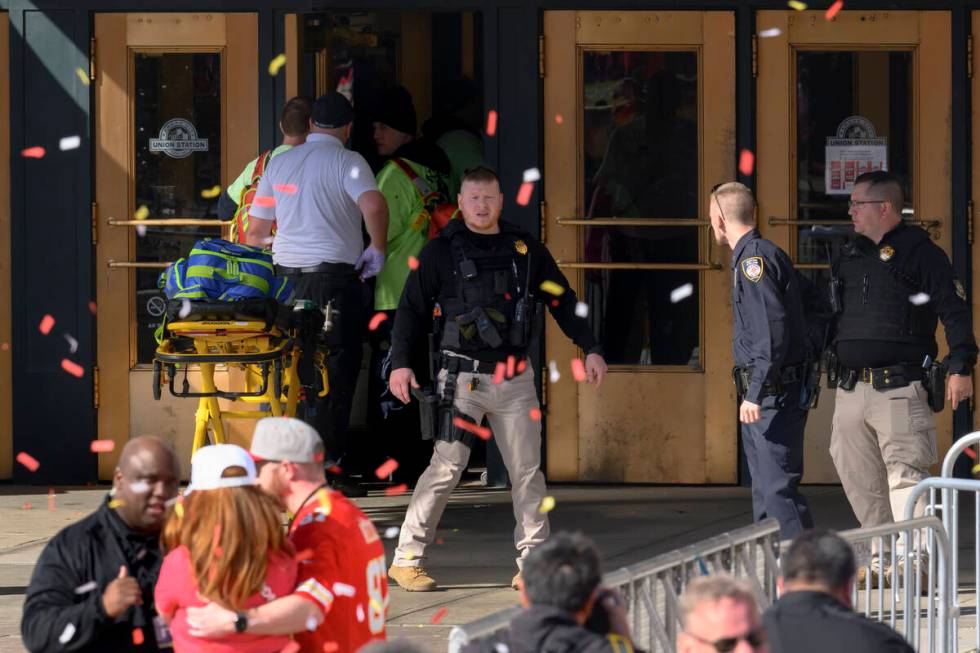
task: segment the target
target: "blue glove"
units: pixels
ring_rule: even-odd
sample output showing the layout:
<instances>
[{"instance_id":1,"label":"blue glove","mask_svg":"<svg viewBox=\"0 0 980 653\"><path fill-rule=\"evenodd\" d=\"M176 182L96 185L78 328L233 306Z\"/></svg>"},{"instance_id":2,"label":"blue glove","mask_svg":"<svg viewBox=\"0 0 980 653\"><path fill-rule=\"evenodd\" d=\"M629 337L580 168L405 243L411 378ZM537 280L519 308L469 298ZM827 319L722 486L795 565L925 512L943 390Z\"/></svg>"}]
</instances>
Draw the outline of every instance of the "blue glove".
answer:
<instances>
[{"instance_id":1,"label":"blue glove","mask_svg":"<svg viewBox=\"0 0 980 653\"><path fill-rule=\"evenodd\" d=\"M385 254L372 246L364 250L355 263L355 270L359 272L362 280L376 276L382 270L385 260Z\"/></svg>"}]
</instances>

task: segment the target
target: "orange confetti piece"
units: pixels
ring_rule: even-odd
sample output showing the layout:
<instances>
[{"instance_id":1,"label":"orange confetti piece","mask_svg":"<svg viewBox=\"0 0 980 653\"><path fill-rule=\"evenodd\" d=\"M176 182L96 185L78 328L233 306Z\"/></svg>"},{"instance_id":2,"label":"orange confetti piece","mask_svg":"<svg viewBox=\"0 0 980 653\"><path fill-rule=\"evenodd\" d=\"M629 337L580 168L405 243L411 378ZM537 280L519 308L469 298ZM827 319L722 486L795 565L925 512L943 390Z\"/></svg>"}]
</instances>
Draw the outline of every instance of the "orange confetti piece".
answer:
<instances>
[{"instance_id":1,"label":"orange confetti piece","mask_svg":"<svg viewBox=\"0 0 980 653\"><path fill-rule=\"evenodd\" d=\"M448 607L441 607L432 617L430 623L433 625L439 624L446 616L448 612Z\"/></svg>"},{"instance_id":2,"label":"orange confetti piece","mask_svg":"<svg viewBox=\"0 0 980 653\"><path fill-rule=\"evenodd\" d=\"M64 371L80 379L84 374L84 369L76 363L68 359L62 359L61 366Z\"/></svg>"},{"instance_id":3,"label":"orange confetti piece","mask_svg":"<svg viewBox=\"0 0 980 653\"><path fill-rule=\"evenodd\" d=\"M378 479L383 479L390 476L400 466L396 459L391 458L386 461L375 470L375 473Z\"/></svg>"},{"instance_id":4,"label":"orange confetti piece","mask_svg":"<svg viewBox=\"0 0 980 653\"><path fill-rule=\"evenodd\" d=\"M495 135L497 127L498 113L494 110L490 110L487 115L486 130L486 134L491 137Z\"/></svg>"},{"instance_id":5,"label":"orange confetti piece","mask_svg":"<svg viewBox=\"0 0 980 653\"><path fill-rule=\"evenodd\" d=\"M39 325L39 330L43 335L47 335L50 333L56 322L54 318L50 314L46 314L42 319Z\"/></svg>"},{"instance_id":6,"label":"orange confetti piece","mask_svg":"<svg viewBox=\"0 0 980 653\"><path fill-rule=\"evenodd\" d=\"M968 447L962 452L972 459L975 460L977 459L977 455L976 451L972 448Z\"/></svg>"},{"instance_id":7,"label":"orange confetti piece","mask_svg":"<svg viewBox=\"0 0 980 653\"><path fill-rule=\"evenodd\" d=\"M34 472L40 467L40 463L32 456L25 452L19 452L16 457L16 461L29 470L29 471Z\"/></svg>"},{"instance_id":8,"label":"orange confetti piece","mask_svg":"<svg viewBox=\"0 0 980 653\"><path fill-rule=\"evenodd\" d=\"M97 310L97 305L95 301L89 301L88 305L90 312L94 315L96 314Z\"/></svg>"},{"instance_id":9,"label":"orange confetti piece","mask_svg":"<svg viewBox=\"0 0 980 653\"><path fill-rule=\"evenodd\" d=\"M293 559L297 562L302 562L311 559L315 552L311 549L304 549L296 554Z\"/></svg>"},{"instance_id":10,"label":"orange confetti piece","mask_svg":"<svg viewBox=\"0 0 980 653\"><path fill-rule=\"evenodd\" d=\"M406 493L408 489L408 485L403 483L385 489L385 496L398 496Z\"/></svg>"},{"instance_id":11,"label":"orange confetti piece","mask_svg":"<svg viewBox=\"0 0 980 653\"><path fill-rule=\"evenodd\" d=\"M295 184L278 184L273 186L276 191L291 195L296 193L298 189Z\"/></svg>"},{"instance_id":12,"label":"orange confetti piece","mask_svg":"<svg viewBox=\"0 0 980 653\"><path fill-rule=\"evenodd\" d=\"M325 459L325 454L322 452L319 452L315 453L314 458L315 462L322 463Z\"/></svg>"},{"instance_id":13,"label":"orange confetti piece","mask_svg":"<svg viewBox=\"0 0 980 653\"><path fill-rule=\"evenodd\" d=\"M492 380L494 385L498 385L503 382L506 372L506 365L502 362L498 362L495 367L494 375Z\"/></svg>"},{"instance_id":14,"label":"orange confetti piece","mask_svg":"<svg viewBox=\"0 0 980 653\"><path fill-rule=\"evenodd\" d=\"M138 646L144 644L144 634L141 628L138 627L133 629L132 634L132 640L134 644Z\"/></svg>"},{"instance_id":15,"label":"orange confetti piece","mask_svg":"<svg viewBox=\"0 0 980 653\"><path fill-rule=\"evenodd\" d=\"M556 114L554 118L555 123L559 125L563 125L563 116L560 114Z\"/></svg>"},{"instance_id":16,"label":"orange confetti piece","mask_svg":"<svg viewBox=\"0 0 980 653\"><path fill-rule=\"evenodd\" d=\"M9 351L10 347L9 343L5 342L3 342L0 346L0 350L5 351Z\"/></svg>"},{"instance_id":17,"label":"orange confetti piece","mask_svg":"<svg viewBox=\"0 0 980 653\"><path fill-rule=\"evenodd\" d=\"M538 408L532 408L529 412L529 417L534 421L540 421L542 416L542 411Z\"/></svg>"},{"instance_id":18,"label":"orange confetti piece","mask_svg":"<svg viewBox=\"0 0 980 653\"><path fill-rule=\"evenodd\" d=\"M55 498L55 491L53 488L49 488L48 493L48 511L56 511Z\"/></svg>"},{"instance_id":19,"label":"orange confetti piece","mask_svg":"<svg viewBox=\"0 0 980 653\"><path fill-rule=\"evenodd\" d=\"M520 187L516 200L519 205L524 206L528 205L530 201L534 188L533 183L529 182L523 182Z\"/></svg>"},{"instance_id":20,"label":"orange confetti piece","mask_svg":"<svg viewBox=\"0 0 980 653\"><path fill-rule=\"evenodd\" d=\"M332 641L324 643L323 648L323 653L334 653L339 650L339 645L336 641Z\"/></svg>"},{"instance_id":21,"label":"orange confetti piece","mask_svg":"<svg viewBox=\"0 0 980 653\"><path fill-rule=\"evenodd\" d=\"M456 427L474 434L484 440L488 440L491 436L491 432L489 428L478 425L468 421L460 417L454 417L453 423Z\"/></svg>"},{"instance_id":22,"label":"orange confetti piece","mask_svg":"<svg viewBox=\"0 0 980 653\"><path fill-rule=\"evenodd\" d=\"M253 198L253 202L256 206L265 207L272 207L276 205L276 201L274 197L270 196L256 196Z\"/></svg>"},{"instance_id":23,"label":"orange confetti piece","mask_svg":"<svg viewBox=\"0 0 980 653\"><path fill-rule=\"evenodd\" d=\"M40 146L35 146L24 149L21 153L24 158L30 158L39 159L44 157L46 153L45 148Z\"/></svg>"},{"instance_id":24,"label":"orange confetti piece","mask_svg":"<svg viewBox=\"0 0 980 653\"><path fill-rule=\"evenodd\" d=\"M417 270L419 266L419 260L414 256L409 256L407 262L409 269L413 271Z\"/></svg>"},{"instance_id":25,"label":"orange confetti piece","mask_svg":"<svg viewBox=\"0 0 980 653\"><path fill-rule=\"evenodd\" d=\"M299 643L295 641L290 641L282 650L281 648L281 653L297 653L300 651L301 647Z\"/></svg>"},{"instance_id":26,"label":"orange confetti piece","mask_svg":"<svg viewBox=\"0 0 980 653\"><path fill-rule=\"evenodd\" d=\"M743 175L748 176L752 174L754 167L754 155L750 150L744 149L740 152L739 165L739 170Z\"/></svg>"},{"instance_id":27,"label":"orange confetti piece","mask_svg":"<svg viewBox=\"0 0 980 653\"><path fill-rule=\"evenodd\" d=\"M526 370L527 366L527 359L523 359L517 363L516 370L518 374L522 374Z\"/></svg>"},{"instance_id":28,"label":"orange confetti piece","mask_svg":"<svg viewBox=\"0 0 980 653\"><path fill-rule=\"evenodd\" d=\"M369 323L368 327L370 331L375 331L379 327L381 323L388 319L387 314L383 312L377 312L371 319Z\"/></svg>"},{"instance_id":29,"label":"orange confetti piece","mask_svg":"<svg viewBox=\"0 0 980 653\"><path fill-rule=\"evenodd\" d=\"M335 464L327 468L326 472L333 474L341 474L342 472L342 468Z\"/></svg>"},{"instance_id":30,"label":"orange confetti piece","mask_svg":"<svg viewBox=\"0 0 980 653\"><path fill-rule=\"evenodd\" d=\"M113 440L103 439L92 441L90 445L90 450L95 453L106 453L114 451L115 442Z\"/></svg>"},{"instance_id":31,"label":"orange confetti piece","mask_svg":"<svg viewBox=\"0 0 980 653\"><path fill-rule=\"evenodd\" d=\"M577 358L571 359L571 366L573 377L578 382L586 381L586 373L583 361Z\"/></svg>"},{"instance_id":32,"label":"orange confetti piece","mask_svg":"<svg viewBox=\"0 0 980 653\"><path fill-rule=\"evenodd\" d=\"M837 14L843 7L843 0L837 0L826 10L825 17L827 21L832 21Z\"/></svg>"},{"instance_id":33,"label":"orange confetti piece","mask_svg":"<svg viewBox=\"0 0 980 653\"><path fill-rule=\"evenodd\" d=\"M506 362L506 374L507 378L511 378L514 376L516 369L516 359L514 355L509 355Z\"/></svg>"}]
</instances>

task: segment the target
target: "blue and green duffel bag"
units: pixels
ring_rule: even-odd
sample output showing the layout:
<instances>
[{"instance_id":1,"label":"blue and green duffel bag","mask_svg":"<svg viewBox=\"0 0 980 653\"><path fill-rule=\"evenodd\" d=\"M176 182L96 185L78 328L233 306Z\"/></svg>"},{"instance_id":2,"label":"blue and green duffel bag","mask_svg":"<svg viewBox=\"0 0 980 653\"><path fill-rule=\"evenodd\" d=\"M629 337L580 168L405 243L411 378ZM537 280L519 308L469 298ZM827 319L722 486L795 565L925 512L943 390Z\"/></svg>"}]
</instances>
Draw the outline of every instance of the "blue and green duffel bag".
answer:
<instances>
[{"instance_id":1,"label":"blue and green duffel bag","mask_svg":"<svg viewBox=\"0 0 980 653\"><path fill-rule=\"evenodd\" d=\"M280 303L290 303L293 298L293 287L289 279L276 277L271 254L260 249L219 239L204 239L195 243L188 257L179 259L161 275L161 286L166 296L171 299L233 301L255 298L274 298Z\"/></svg>"}]
</instances>

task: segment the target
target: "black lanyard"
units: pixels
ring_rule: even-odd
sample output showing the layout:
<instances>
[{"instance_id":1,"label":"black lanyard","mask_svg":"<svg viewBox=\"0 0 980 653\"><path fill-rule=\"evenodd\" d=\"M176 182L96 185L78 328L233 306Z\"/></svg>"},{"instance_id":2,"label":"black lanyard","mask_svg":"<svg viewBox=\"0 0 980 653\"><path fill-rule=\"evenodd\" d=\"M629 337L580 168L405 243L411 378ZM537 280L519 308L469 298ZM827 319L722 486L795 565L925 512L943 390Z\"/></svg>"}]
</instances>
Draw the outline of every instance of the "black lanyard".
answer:
<instances>
[{"instance_id":1,"label":"black lanyard","mask_svg":"<svg viewBox=\"0 0 980 653\"><path fill-rule=\"evenodd\" d=\"M295 519L301 512L307 503L319 492L329 485L326 481L316 488L306 497L297 510L289 520L287 527L287 534L291 533L293 523Z\"/></svg>"}]
</instances>

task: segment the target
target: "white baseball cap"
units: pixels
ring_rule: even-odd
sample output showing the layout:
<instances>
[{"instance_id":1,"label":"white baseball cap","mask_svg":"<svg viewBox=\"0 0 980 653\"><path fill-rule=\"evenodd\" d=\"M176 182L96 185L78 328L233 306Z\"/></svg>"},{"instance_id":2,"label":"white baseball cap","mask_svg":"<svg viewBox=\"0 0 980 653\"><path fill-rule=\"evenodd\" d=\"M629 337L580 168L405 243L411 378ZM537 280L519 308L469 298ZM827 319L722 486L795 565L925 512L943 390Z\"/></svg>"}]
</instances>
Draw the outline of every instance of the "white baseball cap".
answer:
<instances>
[{"instance_id":1,"label":"white baseball cap","mask_svg":"<svg viewBox=\"0 0 980 653\"><path fill-rule=\"evenodd\" d=\"M324 462L324 448L320 436L313 427L298 419L286 417L266 417L257 422L250 447L250 455L254 461L287 461L295 463L305 463Z\"/></svg>"},{"instance_id":2,"label":"white baseball cap","mask_svg":"<svg viewBox=\"0 0 980 653\"><path fill-rule=\"evenodd\" d=\"M233 444L216 444L201 448L193 455L191 463L191 481L186 491L187 494L197 490L208 490L255 485L257 480L257 475L254 462L245 449ZM246 472L245 476L222 477L222 474L230 467L242 467Z\"/></svg>"}]
</instances>

